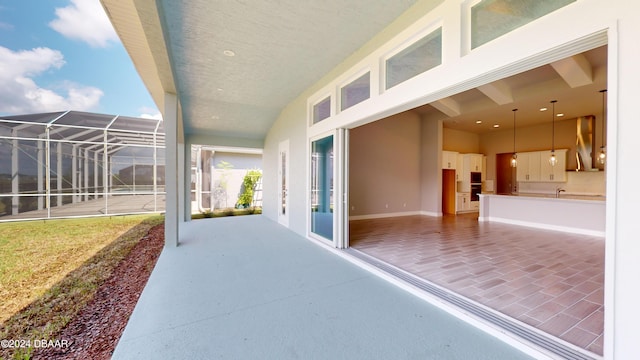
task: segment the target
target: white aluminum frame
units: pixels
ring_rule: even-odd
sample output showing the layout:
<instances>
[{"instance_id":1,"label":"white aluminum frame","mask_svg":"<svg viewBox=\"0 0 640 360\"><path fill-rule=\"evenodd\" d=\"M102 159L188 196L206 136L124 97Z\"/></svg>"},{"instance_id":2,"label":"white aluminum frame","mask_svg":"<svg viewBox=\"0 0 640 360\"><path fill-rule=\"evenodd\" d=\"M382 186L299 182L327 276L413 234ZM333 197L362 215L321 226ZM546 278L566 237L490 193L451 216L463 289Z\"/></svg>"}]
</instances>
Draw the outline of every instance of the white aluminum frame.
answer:
<instances>
[{"instance_id":1,"label":"white aluminum frame","mask_svg":"<svg viewBox=\"0 0 640 360\"><path fill-rule=\"evenodd\" d=\"M62 113L52 113L50 120L42 121L47 114L34 114L33 118L38 121L29 121L30 115L22 115L15 118L0 118L0 127L6 128L10 134L0 135L0 142L11 144L11 193L0 194L0 199L11 198L11 209L5 210L5 215L19 215L20 198L30 198L37 197L37 210L46 210L46 214L39 213L33 216L0 216L0 221L36 220L64 217L78 217L140 213L140 210L110 210L110 199L118 195L153 195L153 209L150 213L161 212L158 199L165 194L164 188L158 184L158 165L163 162L157 151L165 146L164 134L161 128L162 120L124 118L128 121L139 121L143 126L154 130L139 130L113 127L121 116L94 114L87 114L88 117L109 122L103 127L59 123L64 117L81 118L84 113L68 111ZM36 142L36 155L27 154L36 165L37 188L36 192L20 193L19 161L20 141ZM135 166L140 164L136 162L136 156L118 155L119 151L129 148L153 149L153 155L142 163L151 166L153 183L150 191L146 185L141 189L135 182ZM90 214L56 215L52 209L63 206L63 197L71 196L70 203L77 204L93 199L104 198L104 206L101 214ZM132 163L132 183L127 192L118 191L118 185L114 186L112 169L114 157L126 159ZM71 156L70 174L68 178L63 178L63 144L71 145L71 152L64 157ZM52 169L51 156L51 146L56 146L56 163ZM52 191L52 180L56 180L56 190ZM70 188L63 186L63 182L69 182ZM156 122L144 125L143 121ZM57 199L54 207L52 197ZM103 177L100 185L99 177Z\"/></svg>"}]
</instances>

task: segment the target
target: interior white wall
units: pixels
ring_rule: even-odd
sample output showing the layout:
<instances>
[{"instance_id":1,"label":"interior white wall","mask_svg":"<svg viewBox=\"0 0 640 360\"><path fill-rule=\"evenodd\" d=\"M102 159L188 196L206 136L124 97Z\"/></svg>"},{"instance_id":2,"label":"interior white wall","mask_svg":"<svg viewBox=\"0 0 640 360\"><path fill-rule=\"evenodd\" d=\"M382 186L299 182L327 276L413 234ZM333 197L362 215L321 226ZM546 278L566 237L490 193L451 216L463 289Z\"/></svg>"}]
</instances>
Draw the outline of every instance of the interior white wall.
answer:
<instances>
[{"instance_id":1,"label":"interior white wall","mask_svg":"<svg viewBox=\"0 0 640 360\"><path fill-rule=\"evenodd\" d=\"M422 118L421 135L421 211L425 215L438 216L442 216L442 158L441 153L443 137L443 127L442 120Z\"/></svg>"},{"instance_id":2,"label":"interior white wall","mask_svg":"<svg viewBox=\"0 0 640 360\"><path fill-rule=\"evenodd\" d=\"M416 213L420 211L421 204L420 199L421 190L420 185L420 155L421 139L420 135L421 121L419 115L413 112L405 112L364 126L355 128L350 131L349 188L350 216L376 215L381 216L411 212Z\"/></svg>"},{"instance_id":3,"label":"interior white wall","mask_svg":"<svg viewBox=\"0 0 640 360\"><path fill-rule=\"evenodd\" d=\"M480 153L480 137L478 134L447 128L443 128L443 150L452 151L460 153Z\"/></svg>"}]
</instances>

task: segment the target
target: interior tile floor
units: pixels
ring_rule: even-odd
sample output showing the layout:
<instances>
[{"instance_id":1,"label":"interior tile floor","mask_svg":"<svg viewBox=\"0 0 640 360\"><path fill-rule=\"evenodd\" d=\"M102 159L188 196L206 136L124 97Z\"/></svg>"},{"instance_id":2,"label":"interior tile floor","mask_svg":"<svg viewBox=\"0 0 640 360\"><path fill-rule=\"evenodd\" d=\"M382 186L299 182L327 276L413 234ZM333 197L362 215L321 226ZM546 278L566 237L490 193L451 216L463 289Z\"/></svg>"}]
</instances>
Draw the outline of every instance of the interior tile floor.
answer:
<instances>
[{"instance_id":1,"label":"interior tile floor","mask_svg":"<svg viewBox=\"0 0 640 360\"><path fill-rule=\"evenodd\" d=\"M414 216L350 221L350 246L356 249L448 289L586 350L599 355L603 354L604 302L604 238L550 231L497 223L478 222L476 214L448 215L442 217Z\"/></svg>"}]
</instances>

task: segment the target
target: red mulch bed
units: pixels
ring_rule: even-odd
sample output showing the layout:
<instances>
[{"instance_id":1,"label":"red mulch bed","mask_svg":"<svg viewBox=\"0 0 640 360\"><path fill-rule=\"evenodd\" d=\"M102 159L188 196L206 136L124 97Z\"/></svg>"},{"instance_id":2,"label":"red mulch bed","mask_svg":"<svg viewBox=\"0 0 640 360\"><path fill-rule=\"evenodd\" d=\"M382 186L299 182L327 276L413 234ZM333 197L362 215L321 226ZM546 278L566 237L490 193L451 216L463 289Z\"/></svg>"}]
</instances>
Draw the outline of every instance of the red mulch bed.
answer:
<instances>
[{"instance_id":1,"label":"red mulch bed","mask_svg":"<svg viewBox=\"0 0 640 360\"><path fill-rule=\"evenodd\" d=\"M164 245L164 225L160 224L151 229L147 235L136 244L127 257L120 262L109 279L100 286L93 300L84 307L75 319L70 322L55 339L68 341L70 345L66 348L53 347L36 349L33 354L33 359L110 359L113 352L143 289L152 271Z\"/></svg>"}]
</instances>

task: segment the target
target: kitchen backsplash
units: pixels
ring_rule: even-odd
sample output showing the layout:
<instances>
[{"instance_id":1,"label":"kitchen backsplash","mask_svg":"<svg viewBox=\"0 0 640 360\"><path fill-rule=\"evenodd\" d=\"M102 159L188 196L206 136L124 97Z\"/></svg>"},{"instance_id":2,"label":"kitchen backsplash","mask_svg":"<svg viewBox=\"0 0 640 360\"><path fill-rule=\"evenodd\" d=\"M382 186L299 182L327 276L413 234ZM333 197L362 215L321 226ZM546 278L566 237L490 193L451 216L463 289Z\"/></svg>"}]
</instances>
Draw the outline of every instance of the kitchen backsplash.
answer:
<instances>
[{"instance_id":1,"label":"kitchen backsplash","mask_svg":"<svg viewBox=\"0 0 640 360\"><path fill-rule=\"evenodd\" d=\"M524 182L519 183L518 193L547 193L551 194L555 193L556 188L559 187L565 190L565 194L584 195L595 195L602 196L606 194L606 176L604 171L584 171L580 172L572 171L567 171L567 183Z\"/></svg>"}]
</instances>

